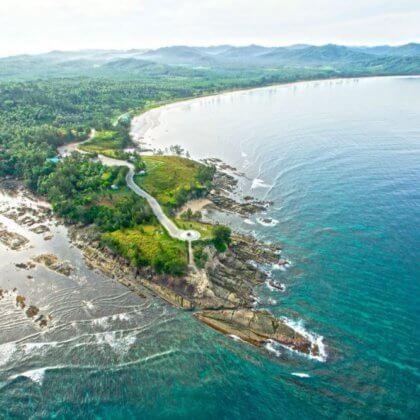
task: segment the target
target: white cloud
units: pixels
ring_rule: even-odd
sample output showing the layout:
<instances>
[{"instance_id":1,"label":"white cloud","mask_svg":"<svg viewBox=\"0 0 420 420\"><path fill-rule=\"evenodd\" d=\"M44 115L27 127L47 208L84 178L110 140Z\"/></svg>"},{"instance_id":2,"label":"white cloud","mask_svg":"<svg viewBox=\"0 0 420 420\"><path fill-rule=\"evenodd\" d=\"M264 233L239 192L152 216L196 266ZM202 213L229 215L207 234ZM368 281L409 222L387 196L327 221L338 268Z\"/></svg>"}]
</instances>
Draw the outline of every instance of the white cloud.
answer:
<instances>
[{"instance_id":1,"label":"white cloud","mask_svg":"<svg viewBox=\"0 0 420 420\"><path fill-rule=\"evenodd\" d=\"M350 1L328 0L106 0L0 0L0 55L24 52L36 52L54 49L151 47L175 44L193 44L198 45L224 43L244 44L253 42L273 45L303 42L316 43L339 42L348 44L416 41L420 41L420 3L416 0L354 0Z\"/></svg>"}]
</instances>

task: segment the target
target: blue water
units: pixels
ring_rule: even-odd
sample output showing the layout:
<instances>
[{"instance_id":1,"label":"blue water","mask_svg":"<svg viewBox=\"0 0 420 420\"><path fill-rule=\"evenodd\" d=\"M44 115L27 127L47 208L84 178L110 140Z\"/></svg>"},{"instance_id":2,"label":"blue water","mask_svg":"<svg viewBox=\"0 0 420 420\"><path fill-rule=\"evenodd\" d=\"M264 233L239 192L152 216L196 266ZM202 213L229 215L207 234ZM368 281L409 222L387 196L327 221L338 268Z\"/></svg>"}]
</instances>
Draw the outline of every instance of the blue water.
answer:
<instances>
[{"instance_id":1,"label":"blue water","mask_svg":"<svg viewBox=\"0 0 420 420\"><path fill-rule=\"evenodd\" d=\"M269 297L278 302L268 307L275 313L303 323L306 329L323 335L329 357L325 363L304 358L281 348L281 356L236 342L198 324L191 316L153 300L152 304L141 304L131 295L129 304L103 298L101 312L135 309L129 321L110 321L111 337L98 340L98 331L66 328L61 330L55 347L24 357L15 352L0 369L0 417L18 417L149 418L419 418L419 356L420 132L420 78L386 78L379 79L315 82L226 95L180 104L156 111L139 122L149 124L145 139L162 147L177 143L183 145L195 157L217 156L234 165L250 179L240 185L244 193L275 201L267 216L279 221L274 227L261 226L254 216L253 226L235 218L229 219L239 230L254 232L262 240L282 243L285 256L293 262L289 269L272 273L287 285L287 293L270 292L264 285L258 292L265 303ZM11 374L48 366L41 379L22 375L10 381ZM76 331L78 335L71 343L65 343ZM304 373L310 377L298 377L292 373ZM45 336L36 338L44 342L51 340Z\"/></svg>"}]
</instances>

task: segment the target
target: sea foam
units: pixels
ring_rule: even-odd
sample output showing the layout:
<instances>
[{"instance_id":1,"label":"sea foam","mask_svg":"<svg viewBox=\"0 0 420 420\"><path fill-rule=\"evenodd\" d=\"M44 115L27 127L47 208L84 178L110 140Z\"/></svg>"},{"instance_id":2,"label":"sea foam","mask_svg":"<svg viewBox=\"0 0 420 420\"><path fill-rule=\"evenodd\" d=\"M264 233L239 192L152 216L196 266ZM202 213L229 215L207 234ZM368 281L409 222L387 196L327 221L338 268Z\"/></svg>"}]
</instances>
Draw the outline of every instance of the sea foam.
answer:
<instances>
[{"instance_id":1,"label":"sea foam","mask_svg":"<svg viewBox=\"0 0 420 420\"><path fill-rule=\"evenodd\" d=\"M324 342L323 341L324 337L308 331L304 328L302 320L298 321L294 321L283 316L283 320L285 324L310 341L313 347L314 345L318 346L319 351L318 355L311 354L306 356L312 359L317 360L321 362L326 362L327 358L327 354ZM294 350L289 348L289 350L294 351ZM296 353L303 354L298 352Z\"/></svg>"},{"instance_id":2,"label":"sea foam","mask_svg":"<svg viewBox=\"0 0 420 420\"><path fill-rule=\"evenodd\" d=\"M310 375L305 373L297 372L292 372L291 375L301 378L310 378Z\"/></svg>"},{"instance_id":3,"label":"sea foam","mask_svg":"<svg viewBox=\"0 0 420 420\"><path fill-rule=\"evenodd\" d=\"M273 186L268 184L263 180L258 178L255 178L252 182L251 189L262 188L270 188Z\"/></svg>"}]
</instances>

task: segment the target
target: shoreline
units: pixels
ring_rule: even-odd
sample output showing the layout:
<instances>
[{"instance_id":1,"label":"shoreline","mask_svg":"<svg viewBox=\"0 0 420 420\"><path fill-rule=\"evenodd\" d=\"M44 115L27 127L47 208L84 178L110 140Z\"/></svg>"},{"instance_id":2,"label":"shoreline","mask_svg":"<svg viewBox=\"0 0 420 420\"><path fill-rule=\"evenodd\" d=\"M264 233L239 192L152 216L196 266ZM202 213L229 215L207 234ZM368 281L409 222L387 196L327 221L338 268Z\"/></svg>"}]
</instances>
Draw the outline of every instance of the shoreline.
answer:
<instances>
[{"instance_id":1,"label":"shoreline","mask_svg":"<svg viewBox=\"0 0 420 420\"><path fill-rule=\"evenodd\" d=\"M132 126L135 120L145 116L147 113L158 110L172 107L204 99L233 94L257 91L273 88L289 87L302 84L329 81L340 81L357 80L361 79L366 80L382 79L403 78L407 79L414 78L420 78L420 75L383 75L336 77L316 79L312 79L298 80L290 82L268 84L263 86L223 90L219 92L190 97L175 99L160 103L150 107L137 113L133 110L129 110L124 114L129 114L136 113L131 118L129 134L132 138L133 136ZM140 147L140 142L138 143L132 139L133 142L136 147ZM191 160L195 160L192 157Z\"/></svg>"},{"instance_id":2,"label":"shoreline","mask_svg":"<svg viewBox=\"0 0 420 420\"><path fill-rule=\"evenodd\" d=\"M218 253L209 245L204 245L207 257L204 266L182 278L155 273L151 267L134 267L124 258L100 244L94 229L83 228L73 225L71 237L73 244L82 250L87 265L92 269L97 269L107 276L114 279L142 297L140 291L144 287L172 305L180 308L194 311L195 317L203 323L228 336L235 335L255 346L265 346L266 342L274 341L302 354L318 358L320 354L320 345L289 326L281 319L275 317L260 304L260 299L253 294L255 286L264 284L270 276L270 267L280 263L280 246L261 243L252 236L233 234L231 246L224 252ZM232 212L241 216L241 206L256 206L258 202L243 203L223 196L226 189L219 185L217 197L224 200L216 204L213 200L200 200L199 208L212 203L222 211ZM242 90L235 90L173 102L156 107L175 106L187 101L202 99L206 97L236 93ZM76 151L78 142L61 147ZM273 88L273 85L249 89L257 90ZM291 83L275 84L279 87L291 85ZM256 208L251 210L258 214L263 208ZM292 82L299 83L317 82L315 80ZM223 168L219 168L218 172L227 175ZM185 206L192 206L189 201ZM132 118L131 125L136 120ZM148 109L142 116L152 109Z\"/></svg>"}]
</instances>

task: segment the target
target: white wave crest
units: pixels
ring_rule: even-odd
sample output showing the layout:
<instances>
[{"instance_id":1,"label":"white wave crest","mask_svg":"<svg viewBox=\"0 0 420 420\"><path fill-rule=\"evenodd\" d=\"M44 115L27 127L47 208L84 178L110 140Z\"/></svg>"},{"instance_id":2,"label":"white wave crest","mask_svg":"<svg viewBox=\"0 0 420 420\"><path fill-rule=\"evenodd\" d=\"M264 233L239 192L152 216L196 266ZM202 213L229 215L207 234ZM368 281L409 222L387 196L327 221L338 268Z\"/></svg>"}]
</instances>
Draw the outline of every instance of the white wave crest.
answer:
<instances>
[{"instance_id":1,"label":"white wave crest","mask_svg":"<svg viewBox=\"0 0 420 420\"><path fill-rule=\"evenodd\" d=\"M292 372L291 375L302 378L310 378L310 375L305 373L297 372Z\"/></svg>"},{"instance_id":2,"label":"white wave crest","mask_svg":"<svg viewBox=\"0 0 420 420\"><path fill-rule=\"evenodd\" d=\"M270 218L262 218L260 217L256 219L259 224L266 227L272 227L276 226L279 222L278 220Z\"/></svg>"},{"instance_id":3,"label":"white wave crest","mask_svg":"<svg viewBox=\"0 0 420 420\"><path fill-rule=\"evenodd\" d=\"M115 321L117 320L122 321L129 321L130 319L130 315L129 317L128 313L120 313L112 316L112 320Z\"/></svg>"},{"instance_id":4,"label":"white wave crest","mask_svg":"<svg viewBox=\"0 0 420 420\"><path fill-rule=\"evenodd\" d=\"M229 337L235 341L244 341L238 336L233 334L229 334L228 337Z\"/></svg>"},{"instance_id":5,"label":"white wave crest","mask_svg":"<svg viewBox=\"0 0 420 420\"><path fill-rule=\"evenodd\" d=\"M255 178L252 182L251 189L262 188L270 188L273 186L266 183L265 182L265 181L259 178Z\"/></svg>"},{"instance_id":6,"label":"white wave crest","mask_svg":"<svg viewBox=\"0 0 420 420\"><path fill-rule=\"evenodd\" d=\"M244 219L244 223L248 224L249 225L255 225L255 222L250 219L246 218L248 219Z\"/></svg>"},{"instance_id":7,"label":"white wave crest","mask_svg":"<svg viewBox=\"0 0 420 420\"><path fill-rule=\"evenodd\" d=\"M105 329L109 327L109 317L105 316L106 317L97 318L92 320L92 325L101 327L101 328Z\"/></svg>"},{"instance_id":8,"label":"white wave crest","mask_svg":"<svg viewBox=\"0 0 420 420\"><path fill-rule=\"evenodd\" d=\"M41 350L41 352L48 349L49 348L53 348L57 346L59 342L53 341L51 342L30 343L27 343L23 344L23 350L25 354L29 354L37 350Z\"/></svg>"},{"instance_id":9,"label":"white wave crest","mask_svg":"<svg viewBox=\"0 0 420 420\"><path fill-rule=\"evenodd\" d=\"M0 366L3 366L7 364L12 358L17 349L17 347L15 343L6 343L0 345Z\"/></svg>"},{"instance_id":10,"label":"white wave crest","mask_svg":"<svg viewBox=\"0 0 420 420\"><path fill-rule=\"evenodd\" d=\"M135 332L133 332L124 336L122 334L118 334L114 331L110 332L107 332L99 334L96 334L96 341L98 345L107 345L113 349L117 354L122 355L126 354L130 349L132 345L136 342L137 337Z\"/></svg>"},{"instance_id":11,"label":"white wave crest","mask_svg":"<svg viewBox=\"0 0 420 420\"><path fill-rule=\"evenodd\" d=\"M327 354L324 342L323 341L324 337L315 333L307 331L304 327L302 320L296 321L283 317L283 320L285 324L310 341L312 345L312 350L314 347L318 347L318 354L313 354L311 349L311 354L307 356L312 359L317 360L321 362L326 362L327 358ZM303 353L297 352L301 355Z\"/></svg>"},{"instance_id":12,"label":"white wave crest","mask_svg":"<svg viewBox=\"0 0 420 420\"><path fill-rule=\"evenodd\" d=\"M279 350L280 344L274 340L268 339L264 345L265 349L272 353L277 357L279 357L281 354L280 348Z\"/></svg>"},{"instance_id":13,"label":"white wave crest","mask_svg":"<svg viewBox=\"0 0 420 420\"><path fill-rule=\"evenodd\" d=\"M45 374L46 368L40 368L38 369L30 370L19 374L19 376L23 376L28 378L33 382L38 383L36 384L42 385L45 377Z\"/></svg>"}]
</instances>

